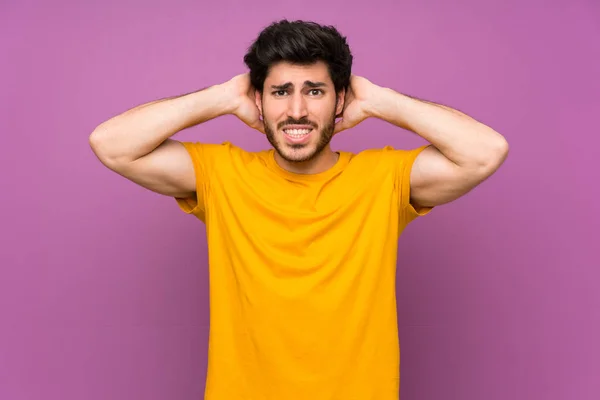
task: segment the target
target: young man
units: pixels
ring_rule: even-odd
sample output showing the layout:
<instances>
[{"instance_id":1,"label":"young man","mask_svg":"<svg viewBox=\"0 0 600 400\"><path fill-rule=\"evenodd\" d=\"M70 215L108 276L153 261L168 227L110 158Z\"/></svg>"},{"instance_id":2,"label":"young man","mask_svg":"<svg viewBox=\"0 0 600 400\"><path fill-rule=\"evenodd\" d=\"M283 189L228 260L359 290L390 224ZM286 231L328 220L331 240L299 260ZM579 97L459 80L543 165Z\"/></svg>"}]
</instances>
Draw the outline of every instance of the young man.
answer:
<instances>
[{"instance_id":1,"label":"young man","mask_svg":"<svg viewBox=\"0 0 600 400\"><path fill-rule=\"evenodd\" d=\"M407 224L437 206L460 198L495 172L508 154L507 141L492 129L451 108L412 98L351 74L352 57L345 39L334 28L301 21L289 22L284 20L265 28L244 58L250 72L200 91L139 106L100 124L90 137L91 146L104 165L141 186L176 199L181 209L206 223L210 266L211 329L206 394L208 400L258 399L263 400L397 400L399 391L399 348L395 294L395 275L398 238ZM330 149L330 139L336 133L352 127L372 116L415 132L431 144L411 150L373 149L354 154ZM181 143L170 138L178 131L225 114L234 114L247 125L264 133L273 149L250 153L230 144Z\"/></svg>"}]
</instances>

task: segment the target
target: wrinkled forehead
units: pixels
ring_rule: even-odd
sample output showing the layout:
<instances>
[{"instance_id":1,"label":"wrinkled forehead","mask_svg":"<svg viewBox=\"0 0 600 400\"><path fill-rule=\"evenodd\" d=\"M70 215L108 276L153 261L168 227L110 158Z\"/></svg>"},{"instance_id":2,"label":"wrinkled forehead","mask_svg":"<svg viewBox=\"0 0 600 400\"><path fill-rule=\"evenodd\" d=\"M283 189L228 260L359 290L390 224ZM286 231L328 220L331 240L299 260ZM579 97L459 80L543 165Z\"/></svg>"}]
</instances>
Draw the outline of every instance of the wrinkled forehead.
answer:
<instances>
[{"instance_id":1,"label":"wrinkled forehead","mask_svg":"<svg viewBox=\"0 0 600 400\"><path fill-rule=\"evenodd\" d=\"M265 89L274 86L283 87L290 89L308 87L334 87L326 64L322 62L318 62L306 65L294 64L287 62L281 62L271 66L264 83Z\"/></svg>"}]
</instances>

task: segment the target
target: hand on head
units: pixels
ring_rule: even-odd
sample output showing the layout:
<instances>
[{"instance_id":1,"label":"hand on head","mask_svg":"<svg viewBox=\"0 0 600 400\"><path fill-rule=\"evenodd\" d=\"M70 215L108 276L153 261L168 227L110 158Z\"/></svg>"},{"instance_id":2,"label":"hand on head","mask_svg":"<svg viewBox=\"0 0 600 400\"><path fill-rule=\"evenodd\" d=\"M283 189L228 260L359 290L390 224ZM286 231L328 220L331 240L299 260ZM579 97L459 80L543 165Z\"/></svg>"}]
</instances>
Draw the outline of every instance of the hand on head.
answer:
<instances>
[{"instance_id":1,"label":"hand on head","mask_svg":"<svg viewBox=\"0 0 600 400\"><path fill-rule=\"evenodd\" d=\"M367 79L356 75L351 75L350 84L345 94L343 112L335 117L341 118L335 125L334 134L353 127L370 117L370 104L378 87ZM264 134L265 130L264 122L261 118L261 113L256 104L255 98L256 94L256 90L251 83L249 73L243 73L232 78L226 84L227 88L231 93L234 99L234 107L232 113L248 126Z\"/></svg>"},{"instance_id":2,"label":"hand on head","mask_svg":"<svg viewBox=\"0 0 600 400\"><path fill-rule=\"evenodd\" d=\"M255 100L256 90L251 84L249 73L246 73L235 76L226 83L227 89L230 90L234 99L234 108L232 113L248 126L264 134L265 132L264 124L260 117L260 111L257 106Z\"/></svg>"},{"instance_id":3,"label":"hand on head","mask_svg":"<svg viewBox=\"0 0 600 400\"><path fill-rule=\"evenodd\" d=\"M355 75L351 75L350 84L345 95L343 112L335 117L342 119L336 122L334 132L336 134L344 130L354 127L366 119L370 116L369 109L369 103L377 86L365 78Z\"/></svg>"}]
</instances>

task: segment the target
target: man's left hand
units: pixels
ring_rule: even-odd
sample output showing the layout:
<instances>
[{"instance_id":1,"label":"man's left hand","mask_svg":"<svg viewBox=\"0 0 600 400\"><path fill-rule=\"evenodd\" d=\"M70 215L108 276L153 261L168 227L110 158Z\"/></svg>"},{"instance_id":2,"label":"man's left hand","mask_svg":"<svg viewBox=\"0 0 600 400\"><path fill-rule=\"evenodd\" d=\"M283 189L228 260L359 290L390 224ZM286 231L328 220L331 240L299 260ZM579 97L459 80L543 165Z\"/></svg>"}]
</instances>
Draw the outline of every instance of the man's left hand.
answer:
<instances>
[{"instance_id":1,"label":"man's left hand","mask_svg":"<svg viewBox=\"0 0 600 400\"><path fill-rule=\"evenodd\" d=\"M334 134L353 127L371 116L370 112L372 99L376 95L376 91L382 89L367 79L353 74L350 79L350 85L346 92L343 111L337 117L342 119L335 124Z\"/></svg>"}]
</instances>

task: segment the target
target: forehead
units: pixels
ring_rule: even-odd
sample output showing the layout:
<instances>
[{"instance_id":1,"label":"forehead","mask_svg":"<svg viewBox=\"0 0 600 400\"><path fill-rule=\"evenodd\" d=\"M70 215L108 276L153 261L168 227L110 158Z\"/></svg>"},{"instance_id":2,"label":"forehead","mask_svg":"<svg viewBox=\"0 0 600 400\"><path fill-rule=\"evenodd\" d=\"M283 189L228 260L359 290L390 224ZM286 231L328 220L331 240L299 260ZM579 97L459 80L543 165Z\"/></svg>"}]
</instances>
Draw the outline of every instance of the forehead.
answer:
<instances>
[{"instance_id":1,"label":"forehead","mask_svg":"<svg viewBox=\"0 0 600 400\"><path fill-rule=\"evenodd\" d=\"M282 62L275 64L270 67L269 72L265 80L265 85L278 85L287 83L291 83L295 86L301 86L306 81L316 81L323 82L329 85L333 85L327 66L324 62L320 61L313 64L305 65L294 64L287 62Z\"/></svg>"}]
</instances>

